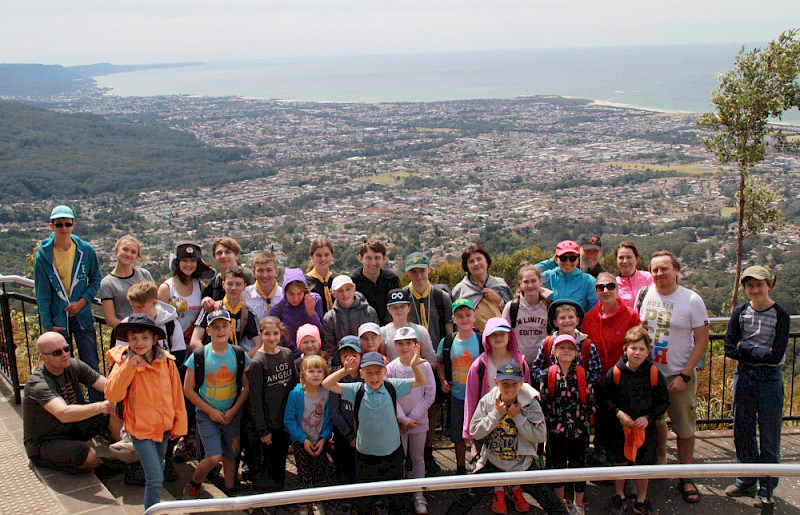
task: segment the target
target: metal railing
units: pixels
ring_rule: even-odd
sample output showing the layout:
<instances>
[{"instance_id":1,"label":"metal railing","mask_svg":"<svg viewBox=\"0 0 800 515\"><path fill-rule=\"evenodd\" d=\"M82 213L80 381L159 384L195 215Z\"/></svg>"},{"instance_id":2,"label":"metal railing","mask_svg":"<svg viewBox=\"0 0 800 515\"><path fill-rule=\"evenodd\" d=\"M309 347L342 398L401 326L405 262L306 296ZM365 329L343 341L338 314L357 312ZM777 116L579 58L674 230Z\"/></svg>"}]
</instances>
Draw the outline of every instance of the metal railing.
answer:
<instances>
[{"instance_id":1,"label":"metal railing","mask_svg":"<svg viewBox=\"0 0 800 515\"><path fill-rule=\"evenodd\" d=\"M33 295L34 282L29 278L13 275L11 276L0 276L0 356L0 375L6 378L13 387L16 405L21 403L21 393L27 378L38 364L34 358L39 353L35 348L35 341L44 330L41 324L36 299ZM111 344L106 334L104 316L94 314L101 370L104 375L108 373L105 354ZM70 341L70 346L74 355L74 344ZM96 298L94 304L100 305ZM26 290L30 290L30 293L22 293ZM12 287L17 291L9 291Z\"/></svg>"},{"instance_id":2,"label":"metal railing","mask_svg":"<svg viewBox=\"0 0 800 515\"><path fill-rule=\"evenodd\" d=\"M800 477L800 464L705 464L700 465L658 465L545 470L464 475L397 480L285 491L241 497L161 502L146 510L144 515L213 512L250 509L371 496L474 488L487 488L496 486L622 479L647 479L749 477ZM775 504L769 491L767 502L762 503L762 513L772 513Z\"/></svg>"}]
</instances>

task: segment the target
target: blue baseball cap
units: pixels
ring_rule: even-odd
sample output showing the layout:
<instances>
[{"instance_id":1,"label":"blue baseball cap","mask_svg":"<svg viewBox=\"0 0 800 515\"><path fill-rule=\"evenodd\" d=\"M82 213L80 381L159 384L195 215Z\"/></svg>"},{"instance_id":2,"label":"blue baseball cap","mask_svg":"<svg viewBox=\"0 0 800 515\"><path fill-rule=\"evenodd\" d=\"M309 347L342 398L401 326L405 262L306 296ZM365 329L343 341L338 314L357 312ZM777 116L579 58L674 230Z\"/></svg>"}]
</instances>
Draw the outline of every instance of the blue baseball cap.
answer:
<instances>
[{"instance_id":1,"label":"blue baseball cap","mask_svg":"<svg viewBox=\"0 0 800 515\"><path fill-rule=\"evenodd\" d=\"M360 364L361 368L372 365L377 365L386 368L386 363L385 363L383 355L377 352L368 352L362 356Z\"/></svg>"},{"instance_id":2,"label":"blue baseball cap","mask_svg":"<svg viewBox=\"0 0 800 515\"><path fill-rule=\"evenodd\" d=\"M360 354L362 353L361 342L359 338L353 335L346 335L340 339L338 345L338 349L340 352L343 348L348 347L354 350Z\"/></svg>"},{"instance_id":3,"label":"blue baseball cap","mask_svg":"<svg viewBox=\"0 0 800 515\"><path fill-rule=\"evenodd\" d=\"M517 382L523 382L523 374L520 365L514 361L507 361L498 366L497 371L496 378L498 382L504 380L511 380Z\"/></svg>"}]
</instances>

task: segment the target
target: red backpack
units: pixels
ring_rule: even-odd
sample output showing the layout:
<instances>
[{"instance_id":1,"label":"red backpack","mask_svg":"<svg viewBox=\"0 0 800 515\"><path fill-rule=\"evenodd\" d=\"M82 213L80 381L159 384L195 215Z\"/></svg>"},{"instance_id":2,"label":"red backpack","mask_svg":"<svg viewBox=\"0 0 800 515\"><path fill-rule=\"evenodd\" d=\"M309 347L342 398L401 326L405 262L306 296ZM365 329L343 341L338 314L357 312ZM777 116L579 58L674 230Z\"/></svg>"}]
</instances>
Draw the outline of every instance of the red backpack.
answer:
<instances>
[{"instance_id":1,"label":"red backpack","mask_svg":"<svg viewBox=\"0 0 800 515\"><path fill-rule=\"evenodd\" d=\"M582 366L576 364L576 369L578 385L579 395L582 404L586 404L588 399L588 393L586 371ZM554 395L555 384L560 366L561 365L556 364L549 366L548 373L547 384L550 397Z\"/></svg>"},{"instance_id":2,"label":"red backpack","mask_svg":"<svg viewBox=\"0 0 800 515\"><path fill-rule=\"evenodd\" d=\"M583 340L580 343L581 364L583 368L588 370L588 367L591 355L591 348L592 342L588 337ZM543 342L544 362L545 366L550 364L551 353L555 338L555 335L548 335Z\"/></svg>"}]
</instances>

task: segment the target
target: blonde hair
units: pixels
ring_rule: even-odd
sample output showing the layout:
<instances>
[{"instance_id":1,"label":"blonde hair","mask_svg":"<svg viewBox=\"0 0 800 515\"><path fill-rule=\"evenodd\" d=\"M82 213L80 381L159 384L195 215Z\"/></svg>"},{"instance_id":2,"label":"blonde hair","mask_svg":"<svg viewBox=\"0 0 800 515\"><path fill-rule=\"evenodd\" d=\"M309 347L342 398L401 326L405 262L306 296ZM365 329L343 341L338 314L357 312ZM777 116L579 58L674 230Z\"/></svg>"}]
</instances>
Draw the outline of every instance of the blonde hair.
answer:
<instances>
[{"instance_id":1,"label":"blonde hair","mask_svg":"<svg viewBox=\"0 0 800 515\"><path fill-rule=\"evenodd\" d=\"M131 244L136 247L137 253L137 258L141 257L141 249L142 245L134 236L130 235L126 235L121 237L117 240L113 249L115 255L123 243L127 242Z\"/></svg>"},{"instance_id":2,"label":"blonde hair","mask_svg":"<svg viewBox=\"0 0 800 515\"><path fill-rule=\"evenodd\" d=\"M234 239L230 237L225 236L215 239L212 243L212 255L214 255L218 246L222 246L227 249L231 251L238 256L241 252L241 248L239 244Z\"/></svg>"},{"instance_id":3,"label":"blonde hair","mask_svg":"<svg viewBox=\"0 0 800 515\"><path fill-rule=\"evenodd\" d=\"M332 255L334 252L333 244L331 242L327 237L323 236L319 236L310 243L309 257L313 256L314 252L320 248L327 247L330 251ZM307 268L306 272L311 272L314 268L313 260L309 259L309 264Z\"/></svg>"},{"instance_id":4,"label":"blonde hair","mask_svg":"<svg viewBox=\"0 0 800 515\"><path fill-rule=\"evenodd\" d=\"M275 256L273 253L264 251L266 252L261 252L256 255L253 259L252 265L254 270L258 264L266 264L273 263L277 265L277 261Z\"/></svg>"},{"instance_id":5,"label":"blonde hair","mask_svg":"<svg viewBox=\"0 0 800 515\"><path fill-rule=\"evenodd\" d=\"M303 358L300 369L300 382L303 387L307 386L306 379L306 374L309 369L321 369L326 378L329 372L327 361L321 355L312 355Z\"/></svg>"},{"instance_id":6,"label":"blonde hair","mask_svg":"<svg viewBox=\"0 0 800 515\"><path fill-rule=\"evenodd\" d=\"M640 324L629 329L624 336L623 351L627 350L628 346L639 341L643 341L649 351L651 348L651 338L647 330Z\"/></svg>"},{"instance_id":7,"label":"blonde hair","mask_svg":"<svg viewBox=\"0 0 800 515\"><path fill-rule=\"evenodd\" d=\"M127 292L126 297L129 303L144 304L149 301L158 300L158 288L152 281L142 281L132 285Z\"/></svg>"},{"instance_id":8,"label":"blonde hair","mask_svg":"<svg viewBox=\"0 0 800 515\"><path fill-rule=\"evenodd\" d=\"M612 282L616 282L616 277L612 274L608 272L600 272L596 278L596 280L600 280L601 278L605 278L611 280Z\"/></svg>"},{"instance_id":9,"label":"blonde hair","mask_svg":"<svg viewBox=\"0 0 800 515\"><path fill-rule=\"evenodd\" d=\"M555 308L556 317L557 315L564 311L572 311L578 317L578 313L574 305L569 304L565 303L566 304L561 304L556 307Z\"/></svg>"}]
</instances>

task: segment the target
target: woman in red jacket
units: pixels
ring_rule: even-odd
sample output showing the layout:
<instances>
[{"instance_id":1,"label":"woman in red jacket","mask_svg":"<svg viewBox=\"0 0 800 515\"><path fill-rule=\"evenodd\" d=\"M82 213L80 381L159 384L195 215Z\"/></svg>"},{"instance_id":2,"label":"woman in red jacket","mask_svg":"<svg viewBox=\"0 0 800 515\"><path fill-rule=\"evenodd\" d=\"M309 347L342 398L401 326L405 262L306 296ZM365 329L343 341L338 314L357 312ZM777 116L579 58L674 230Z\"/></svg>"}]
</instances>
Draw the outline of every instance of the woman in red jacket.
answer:
<instances>
[{"instance_id":1,"label":"woman in red jacket","mask_svg":"<svg viewBox=\"0 0 800 515\"><path fill-rule=\"evenodd\" d=\"M595 345L601 361L603 379L606 374L619 360L623 354L624 337L627 331L641 323L638 313L618 298L619 290L616 279L611 273L602 272L597 276L595 287L599 301L593 308L586 313L581 329ZM613 425L615 415L602 410L603 388L597 388L598 407L595 417L595 436L594 440L595 458L598 463L605 463L607 454L606 449L610 442L610 435L606 429Z\"/></svg>"}]
</instances>

